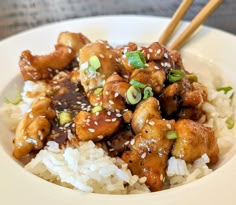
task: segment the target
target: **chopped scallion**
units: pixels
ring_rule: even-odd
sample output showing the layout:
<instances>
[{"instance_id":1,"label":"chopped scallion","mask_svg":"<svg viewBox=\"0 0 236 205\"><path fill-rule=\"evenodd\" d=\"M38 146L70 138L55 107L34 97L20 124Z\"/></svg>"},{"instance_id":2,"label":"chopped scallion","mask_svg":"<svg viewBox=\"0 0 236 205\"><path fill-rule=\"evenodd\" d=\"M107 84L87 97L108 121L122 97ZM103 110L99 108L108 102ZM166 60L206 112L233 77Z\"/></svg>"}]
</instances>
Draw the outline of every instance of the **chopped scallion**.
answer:
<instances>
[{"instance_id":1,"label":"chopped scallion","mask_svg":"<svg viewBox=\"0 0 236 205\"><path fill-rule=\"evenodd\" d=\"M129 86L131 87L127 90L126 95L128 102L129 103L133 105L136 104L141 100L142 96L140 89L133 86Z\"/></svg>"},{"instance_id":2,"label":"chopped scallion","mask_svg":"<svg viewBox=\"0 0 236 205\"><path fill-rule=\"evenodd\" d=\"M129 83L135 87L140 88L145 88L146 86L146 85L140 82L133 79L131 79Z\"/></svg>"},{"instance_id":3,"label":"chopped scallion","mask_svg":"<svg viewBox=\"0 0 236 205\"><path fill-rule=\"evenodd\" d=\"M144 94L143 98L144 100L152 96L153 96L153 92L151 87L146 87L144 90Z\"/></svg>"},{"instance_id":4,"label":"chopped scallion","mask_svg":"<svg viewBox=\"0 0 236 205\"><path fill-rule=\"evenodd\" d=\"M218 91L223 91L225 95L226 94L231 90L234 89L230 86L225 86L227 87L222 87L215 89Z\"/></svg>"},{"instance_id":5,"label":"chopped scallion","mask_svg":"<svg viewBox=\"0 0 236 205\"><path fill-rule=\"evenodd\" d=\"M21 95L20 89L19 91L17 88L17 97L16 95L15 99L10 99L6 97L4 98L4 102L8 104L18 105L22 100Z\"/></svg>"},{"instance_id":6,"label":"chopped scallion","mask_svg":"<svg viewBox=\"0 0 236 205\"><path fill-rule=\"evenodd\" d=\"M97 106L92 109L92 113L94 113L98 112L102 110L102 107L101 106Z\"/></svg>"},{"instance_id":7,"label":"chopped scallion","mask_svg":"<svg viewBox=\"0 0 236 205\"><path fill-rule=\"evenodd\" d=\"M59 121L60 125L63 125L68 123L72 121L71 113L65 111L60 113L59 114Z\"/></svg>"},{"instance_id":8,"label":"chopped scallion","mask_svg":"<svg viewBox=\"0 0 236 205\"><path fill-rule=\"evenodd\" d=\"M233 117L231 117L226 120L227 127L228 129L232 129L234 126L234 121Z\"/></svg>"},{"instance_id":9,"label":"chopped scallion","mask_svg":"<svg viewBox=\"0 0 236 205\"><path fill-rule=\"evenodd\" d=\"M94 94L97 95L103 91L103 88L97 88L94 90Z\"/></svg>"},{"instance_id":10,"label":"chopped scallion","mask_svg":"<svg viewBox=\"0 0 236 205\"><path fill-rule=\"evenodd\" d=\"M169 72L167 77L170 82L174 82L178 81L182 79L184 75L184 72L181 70L175 69L171 69L173 70L169 70L171 71Z\"/></svg>"},{"instance_id":11,"label":"chopped scallion","mask_svg":"<svg viewBox=\"0 0 236 205\"><path fill-rule=\"evenodd\" d=\"M178 136L176 131L168 131L166 134L166 138L169 139L176 139Z\"/></svg>"},{"instance_id":12,"label":"chopped scallion","mask_svg":"<svg viewBox=\"0 0 236 205\"><path fill-rule=\"evenodd\" d=\"M94 68L96 71L100 66L101 68L101 64L100 61L98 57L94 55L95 56L91 56L89 60L89 62L90 66Z\"/></svg>"},{"instance_id":13,"label":"chopped scallion","mask_svg":"<svg viewBox=\"0 0 236 205\"><path fill-rule=\"evenodd\" d=\"M126 52L125 55L127 58L129 63L136 68L144 68L146 63L146 61L143 54L139 51L129 51L131 52Z\"/></svg>"}]
</instances>

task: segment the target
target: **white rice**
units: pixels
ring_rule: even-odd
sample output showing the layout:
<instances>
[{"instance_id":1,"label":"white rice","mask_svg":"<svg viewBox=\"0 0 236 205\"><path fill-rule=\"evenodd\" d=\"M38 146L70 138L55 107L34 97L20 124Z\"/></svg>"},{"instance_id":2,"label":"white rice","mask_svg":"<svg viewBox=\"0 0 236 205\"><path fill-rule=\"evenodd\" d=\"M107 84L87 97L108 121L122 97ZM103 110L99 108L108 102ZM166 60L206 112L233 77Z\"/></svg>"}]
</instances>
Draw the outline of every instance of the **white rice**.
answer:
<instances>
[{"instance_id":1,"label":"white rice","mask_svg":"<svg viewBox=\"0 0 236 205\"><path fill-rule=\"evenodd\" d=\"M35 158L24 167L29 171L45 179L59 184L63 183L63 185L72 188L85 192L90 192L108 194L117 194L140 193L150 192L145 183L145 178L138 179L140 178L136 175L132 175L126 164L120 158L110 158L102 148L99 148L91 141L81 143L77 149L74 149L69 147L64 150L58 149L57 143L53 142L48 143L49 146L39 152Z\"/></svg>"}]
</instances>

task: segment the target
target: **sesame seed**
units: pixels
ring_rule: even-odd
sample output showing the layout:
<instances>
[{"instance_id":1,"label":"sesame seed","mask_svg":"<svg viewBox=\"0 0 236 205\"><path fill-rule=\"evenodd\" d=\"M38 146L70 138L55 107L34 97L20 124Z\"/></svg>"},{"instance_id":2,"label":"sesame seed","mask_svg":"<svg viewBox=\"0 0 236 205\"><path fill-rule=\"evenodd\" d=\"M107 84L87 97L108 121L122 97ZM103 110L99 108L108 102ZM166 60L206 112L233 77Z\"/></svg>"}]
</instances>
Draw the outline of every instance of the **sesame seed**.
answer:
<instances>
[{"instance_id":1,"label":"sesame seed","mask_svg":"<svg viewBox=\"0 0 236 205\"><path fill-rule=\"evenodd\" d=\"M161 49L159 49L156 51L156 55L160 54L161 53Z\"/></svg>"},{"instance_id":2,"label":"sesame seed","mask_svg":"<svg viewBox=\"0 0 236 205\"><path fill-rule=\"evenodd\" d=\"M168 54L166 53L164 53L164 56L167 60L168 58Z\"/></svg>"},{"instance_id":3,"label":"sesame seed","mask_svg":"<svg viewBox=\"0 0 236 205\"><path fill-rule=\"evenodd\" d=\"M141 157L143 160L146 156L146 152L144 152L141 156Z\"/></svg>"},{"instance_id":4,"label":"sesame seed","mask_svg":"<svg viewBox=\"0 0 236 205\"><path fill-rule=\"evenodd\" d=\"M120 113L120 110L119 109L115 109L115 112Z\"/></svg>"},{"instance_id":5,"label":"sesame seed","mask_svg":"<svg viewBox=\"0 0 236 205\"><path fill-rule=\"evenodd\" d=\"M147 57L148 61L150 58L150 54L148 52Z\"/></svg>"},{"instance_id":6,"label":"sesame seed","mask_svg":"<svg viewBox=\"0 0 236 205\"><path fill-rule=\"evenodd\" d=\"M163 181L163 177L164 178L162 174L160 176L160 180Z\"/></svg>"},{"instance_id":7,"label":"sesame seed","mask_svg":"<svg viewBox=\"0 0 236 205\"><path fill-rule=\"evenodd\" d=\"M104 58L104 55L103 54L99 54L99 55L100 58Z\"/></svg>"},{"instance_id":8,"label":"sesame seed","mask_svg":"<svg viewBox=\"0 0 236 205\"><path fill-rule=\"evenodd\" d=\"M169 130L170 129L172 128L171 124L167 123L169 124L166 124L166 126Z\"/></svg>"},{"instance_id":9,"label":"sesame seed","mask_svg":"<svg viewBox=\"0 0 236 205\"><path fill-rule=\"evenodd\" d=\"M117 112L116 117L122 117L122 114L118 113Z\"/></svg>"},{"instance_id":10,"label":"sesame seed","mask_svg":"<svg viewBox=\"0 0 236 205\"><path fill-rule=\"evenodd\" d=\"M93 122L95 123L93 124L98 125L98 122L96 121Z\"/></svg>"},{"instance_id":11,"label":"sesame seed","mask_svg":"<svg viewBox=\"0 0 236 205\"><path fill-rule=\"evenodd\" d=\"M92 133L96 132L95 131L95 129L91 128L89 128L88 131Z\"/></svg>"},{"instance_id":12,"label":"sesame seed","mask_svg":"<svg viewBox=\"0 0 236 205\"><path fill-rule=\"evenodd\" d=\"M109 111L107 111L107 115L110 116L111 114L111 112Z\"/></svg>"},{"instance_id":13,"label":"sesame seed","mask_svg":"<svg viewBox=\"0 0 236 205\"><path fill-rule=\"evenodd\" d=\"M106 47L107 49L111 48L108 44Z\"/></svg>"},{"instance_id":14,"label":"sesame seed","mask_svg":"<svg viewBox=\"0 0 236 205\"><path fill-rule=\"evenodd\" d=\"M116 118L114 118L110 121L114 122L118 119Z\"/></svg>"},{"instance_id":15,"label":"sesame seed","mask_svg":"<svg viewBox=\"0 0 236 205\"><path fill-rule=\"evenodd\" d=\"M31 112L29 115L29 118L33 119L31 118L33 118L33 114Z\"/></svg>"},{"instance_id":16,"label":"sesame seed","mask_svg":"<svg viewBox=\"0 0 236 205\"><path fill-rule=\"evenodd\" d=\"M153 51L153 49L149 48L148 50L151 54Z\"/></svg>"},{"instance_id":17,"label":"sesame seed","mask_svg":"<svg viewBox=\"0 0 236 205\"><path fill-rule=\"evenodd\" d=\"M148 124L152 126L155 124L153 121L149 121Z\"/></svg>"},{"instance_id":18,"label":"sesame seed","mask_svg":"<svg viewBox=\"0 0 236 205\"><path fill-rule=\"evenodd\" d=\"M110 60L112 58L112 54L110 54L109 56Z\"/></svg>"},{"instance_id":19,"label":"sesame seed","mask_svg":"<svg viewBox=\"0 0 236 205\"><path fill-rule=\"evenodd\" d=\"M159 70L160 68L158 66L154 66L154 69Z\"/></svg>"},{"instance_id":20,"label":"sesame seed","mask_svg":"<svg viewBox=\"0 0 236 205\"><path fill-rule=\"evenodd\" d=\"M105 119L105 122L111 122L111 119Z\"/></svg>"},{"instance_id":21,"label":"sesame seed","mask_svg":"<svg viewBox=\"0 0 236 205\"><path fill-rule=\"evenodd\" d=\"M111 100L109 100L109 104L113 105L115 103Z\"/></svg>"},{"instance_id":22,"label":"sesame seed","mask_svg":"<svg viewBox=\"0 0 236 205\"><path fill-rule=\"evenodd\" d=\"M127 141L123 144L126 145L127 145L131 142Z\"/></svg>"},{"instance_id":23,"label":"sesame seed","mask_svg":"<svg viewBox=\"0 0 236 205\"><path fill-rule=\"evenodd\" d=\"M165 182L165 177L163 177L163 182Z\"/></svg>"},{"instance_id":24,"label":"sesame seed","mask_svg":"<svg viewBox=\"0 0 236 205\"><path fill-rule=\"evenodd\" d=\"M133 138L130 142L131 145L134 145L135 141Z\"/></svg>"},{"instance_id":25,"label":"sesame seed","mask_svg":"<svg viewBox=\"0 0 236 205\"><path fill-rule=\"evenodd\" d=\"M107 95L109 95L109 92L107 91L104 93Z\"/></svg>"},{"instance_id":26,"label":"sesame seed","mask_svg":"<svg viewBox=\"0 0 236 205\"><path fill-rule=\"evenodd\" d=\"M116 62L120 63L119 62L121 61L117 58L115 58Z\"/></svg>"},{"instance_id":27,"label":"sesame seed","mask_svg":"<svg viewBox=\"0 0 236 205\"><path fill-rule=\"evenodd\" d=\"M38 134L40 138L40 140L43 140L44 138L42 131L38 130Z\"/></svg>"},{"instance_id":28,"label":"sesame seed","mask_svg":"<svg viewBox=\"0 0 236 205\"><path fill-rule=\"evenodd\" d=\"M97 117L100 113L101 112L96 112L95 114Z\"/></svg>"},{"instance_id":29,"label":"sesame seed","mask_svg":"<svg viewBox=\"0 0 236 205\"><path fill-rule=\"evenodd\" d=\"M105 137L102 135L98 135L97 138L99 139L103 139Z\"/></svg>"},{"instance_id":30,"label":"sesame seed","mask_svg":"<svg viewBox=\"0 0 236 205\"><path fill-rule=\"evenodd\" d=\"M116 99L119 95L119 93L117 92L115 92L114 96Z\"/></svg>"}]
</instances>

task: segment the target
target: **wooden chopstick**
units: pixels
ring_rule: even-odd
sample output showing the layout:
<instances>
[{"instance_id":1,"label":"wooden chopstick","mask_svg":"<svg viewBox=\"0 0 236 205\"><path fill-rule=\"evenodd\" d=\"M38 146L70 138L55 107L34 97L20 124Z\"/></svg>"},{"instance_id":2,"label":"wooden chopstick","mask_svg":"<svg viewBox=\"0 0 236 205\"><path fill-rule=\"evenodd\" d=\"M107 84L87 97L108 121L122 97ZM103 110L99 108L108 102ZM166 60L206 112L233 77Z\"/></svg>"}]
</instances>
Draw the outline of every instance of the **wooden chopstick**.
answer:
<instances>
[{"instance_id":1,"label":"wooden chopstick","mask_svg":"<svg viewBox=\"0 0 236 205\"><path fill-rule=\"evenodd\" d=\"M210 0L197 15L191 22L187 27L180 35L169 47L170 50L179 50L186 42L189 38L197 29L202 23L204 23L209 16L223 3L223 0Z\"/></svg>"},{"instance_id":2,"label":"wooden chopstick","mask_svg":"<svg viewBox=\"0 0 236 205\"><path fill-rule=\"evenodd\" d=\"M162 44L162 45L166 45L166 44L170 38L176 27L187 11L188 9L191 5L193 1L194 0L183 0L182 2L172 17L172 18L169 24L159 38L158 42Z\"/></svg>"}]
</instances>

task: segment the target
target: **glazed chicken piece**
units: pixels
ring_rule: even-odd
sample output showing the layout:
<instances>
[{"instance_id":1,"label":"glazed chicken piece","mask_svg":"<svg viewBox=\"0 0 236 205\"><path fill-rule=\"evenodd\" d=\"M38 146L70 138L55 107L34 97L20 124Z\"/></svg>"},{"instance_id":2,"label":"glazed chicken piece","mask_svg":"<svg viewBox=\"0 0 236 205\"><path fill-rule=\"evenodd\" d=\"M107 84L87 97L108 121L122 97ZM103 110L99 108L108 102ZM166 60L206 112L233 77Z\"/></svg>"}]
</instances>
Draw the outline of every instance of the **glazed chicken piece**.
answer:
<instances>
[{"instance_id":1,"label":"glazed chicken piece","mask_svg":"<svg viewBox=\"0 0 236 205\"><path fill-rule=\"evenodd\" d=\"M165 175L167 165L168 155L171 149L174 140L170 140L166 137L168 133L174 130L174 121L163 120L159 120L155 118L150 118L146 123L142 129L141 133L135 136L130 142L130 150L123 153L122 158L127 164L132 173L137 175L142 178L143 176L147 177L146 185L153 191L157 191L162 189L163 183L165 179Z\"/></svg>"},{"instance_id":2,"label":"glazed chicken piece","mask_svg":"<svg viewBox=\"0 0 236 205\"><path fill-rule=\"evenodd\" d=\"M104 86L103 93L103 106L105 109L113 111L116 110L122 111L123 110L126 108L126 105L125 105L127 101L126 98L126 93L129 88L131 85L127 82L121 77L117 74L112 74L107 80Z\"/></svg>"},{"instance_id":3,"label":"glazed chicken piece","mask_svg":"<svg viewBox=\"0 0 236 205\"><path fill-rule=\"evenodd\" d=\"M30 51L26 51L22 52L20 59L19 64L21 71L24 80L30 80L34 81L47 79L51 79L58 71L62 70L73 60L75 56L75 52L70 48L65 46L60 45L56 45L55 47L55 51L52 53L48 55L44 55L40 56L38 55L32 55Z\"/></svg>"},{"instance_id":4,"label":"glazed chicken piece","mask_svg":"<svg viewBox=\"0 0 236 205\"><path fill-rule=\"evenodd\" d=\"M94 113L89 113L85 111L80 111L77 115L75 119L76 133L79 139L79 140L86 141L91 140L95 141L99 141L106 137L110 136L118 130L121 120L121 116L117 116L117 113L112 112L103 110L103 111L98 112Z\"/></svg>"},{"instance_id":5,"label":"glazed chicken piece","mask_svg":"<svg viewBox=\"0 0 236 205\"><path fill-rule=\"evenodd\" d=\"M132 117L131 125L134 132L136 134L140 133L142 129L146 123L146 121L154 117L157 119L161 119L159 104L159 102L156 98L152 97L147 98L149 99L144 100L137 105L133 114Z\"/></svg>"},{"instance_id":6,"label":"glazed chicken piece","mask_svg":"<svg viewBox=\"0 0 236 205\"><path fill-rule=\"evenodd\" d=\"M117 55L113 49L114 48L110 47L106 41L99 41L94 43L88 44L81 49L80 52L79 59L80 57L80 77L82 86L83 86L86 93L90 90L95 89L99 87L103 87L104 83L104 82L109 76L115 72L117 72L118 73L120 69L120 65L117 61ZM91 66L89 62L92 56L93 57L95 56L99 59L100 63L100 67L95 71L96 70L91 69Z\"/></svg>"},{"instance_id":7,"label":"glazed chicken piece","mask_svg":"<svg viewBox=\"0 0 236 205\"><path fill-rule=\"evenodd\" d=\"M149 62L147 67L144 69L135 69L132 74L131 76L131 80L132 79L147 85L148 86L150 86L155 93L159 94L163 88L165 80L166 80L166 74L164 70L164 69L159 68L155 62L153 61L151 62Z\"/></svg>"},{"instance_id":8,"label":"glazed chicken piece","mask_svg":"<svg viewBox=\"0 0 236 205\"><path fill-rule=\"evenodd\" d=\"M205 87L199 83L195 82L191 83L185 78L184 78L180 81L176 82L169 85L165 88L164 89L160 96L160 101L163 113L166 117L169 117L174 114L179 117L182 118L189 118L194 120L198 120L200 117L202 113L201 107L203 103L203 102L207 100L207 91Z\"/></svg>"},{"instance_id":9,"label":"glazed chicken piece","mask_svg":"<svg viewBox=\"0 0 236 205\"><path fill-rule=\"evenodd\" d=\"M80 33L62 32L61 32L58 38L57 43L59 45L61 45L72 48L73 50L76 54L76 56L79 56L79 52L82 47L87 44L90 43L90 40L82 34Z\"/></svg>"},{"instance_id":10,"label":"glazed chicken piece","mask_svg":"<svg viewBox=\"0 0 236 205\"><path fill-rule=\"evenodd\" d=\"M26 114L23 118L19 123L17 128L15 137L14 141L14 145L13 156L18 159L25 156L34 150L38 150L42 148L44 145L44 141L50 132L51 126L49 121L55 117L55 113L51 108L51 99L45 97L41 97L31 105L32 110L31 111L26 113Z\"/></svg>"},{"instance_id":11,"label":"glazed chicken piece","mask_svg":"<svg viewBox=\"0 0 236 205\"><path fill-rule=\"evenodd\" d=\"M106 81L106 82L103 88L94 89L89 91L87 94L90 104L94 106L101 106L107 110L113 111L117 110L121 111L125 109L126 98L125 96L126 92L131 85L128 83L121 77L117 74L112 74ZM99 91L98 93L96 92Z\"/></svg>"},{"instance_id":12,"label":"glazed chicken piece","mask_svg":"<svg viewBox=\"0 0 236 205\"><path fill-rule=\"evenodd\" d=\"M172 150L172 155L176 157L184 160L188 163L192 163L193 162L204 154L206 153L210 159L210 163L213 164L217 163L219 154L219 150L217 142L212 129L205 126L197 122L191 120L183 119L182 120L178 120L175 125L175 128L178 134L178 137L176 141Z\"/></svg>"}]
</instances>

